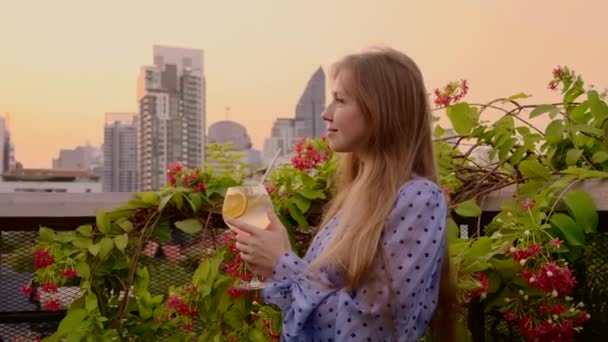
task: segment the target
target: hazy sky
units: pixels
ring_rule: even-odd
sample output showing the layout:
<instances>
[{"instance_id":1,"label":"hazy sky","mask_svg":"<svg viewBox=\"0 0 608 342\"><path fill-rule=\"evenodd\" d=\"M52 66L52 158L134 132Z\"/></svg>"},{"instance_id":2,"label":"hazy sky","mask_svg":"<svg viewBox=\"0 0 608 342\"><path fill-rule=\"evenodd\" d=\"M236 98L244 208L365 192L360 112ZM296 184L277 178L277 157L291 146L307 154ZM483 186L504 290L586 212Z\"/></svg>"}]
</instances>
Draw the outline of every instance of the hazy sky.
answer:
<instances>
[{"instance_id":1,"label":"hazy sky","mask_svg":"<svg viewBox=\"0 0 608 342\"><path fill-rule=\"evenodd\" d=\"M470 100L481 101L522 91L535 94L531 101L555 100L558 96L545 89L553 67L558 64L571 66L599 88L608 87L608 71L605 66L608 54L608 1L505 0L413 1L294 0L190 1L76 1L50 0L28 1L0 0L0 114L10 112L17 159L27 167L49 167L60 148L71 148L89 141L96 146L102 143L104 112L137 111L136 80L140 65L152 64L152 45L159 44L204 49L207 84L207 126L225 118L225 107L231 107L230 119L246 125L257 149L261 148L276 116L292 117L296 103L309 77L319 65L326 67L342 55L376 45L390 45L411 55L423 69L429 89L440 86L449 80L467 78L471 85Z\"/></svg>"}]
</instances>

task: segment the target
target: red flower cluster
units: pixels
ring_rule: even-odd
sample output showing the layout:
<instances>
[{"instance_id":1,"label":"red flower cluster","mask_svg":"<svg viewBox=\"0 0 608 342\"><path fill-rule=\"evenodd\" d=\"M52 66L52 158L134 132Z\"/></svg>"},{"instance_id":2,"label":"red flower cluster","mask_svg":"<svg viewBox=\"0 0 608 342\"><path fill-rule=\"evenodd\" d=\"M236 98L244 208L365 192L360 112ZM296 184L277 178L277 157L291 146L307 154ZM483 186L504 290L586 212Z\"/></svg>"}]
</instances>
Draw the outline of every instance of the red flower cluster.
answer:
<instances>
[{"instance_id":1,"label":"red flower cluster","mask_svg":"<svg viewBox=\"0 0 608 342\"><path fill-rule=\"evenodd\" d=\"M69 279L74 278L77 276L77 272L74 268L70 268L68 269L64 269L60 271L62 277Z\"/></svg>"},{"instance_id":2,"label":"red flower cluster","mask_svg":"<svg viewBox=\"0 0 608 342\"><path fill-rule=\"evenodd\" d=\"M558 322L548 319L542 322L537 322L527 317L522 318L519 322L519 326L520 330L529 341L544 342L567 341L571 341L576 333L576 328L586 321L589 317L588 313L583 312L576 320L564 319Z\"/></svg>"},{"instance_id":3,"label":"red flower cluster","mask_svg":"<svg viewBox=\"0 0 608 342\"><path fill-rule=\"evenodd\" d=\"M533 202L529 199L526 198L522 203L522 209L526 210L527 211L531 211L534 207L534 202Z\"/></svg>"},{"instance_id":4,"label":"red flower cluster","mask_svg":"<svg viewBox=\"0 0 608 342\"><path fill-rule=\"evenodd\" d=\"M50 311L58 311L62 308L58 299L50 299L43 303L43 309Z\"/></svg>"},{"instance_id":5,"label":"red flower cluster","mask_svg":"<svg viewBox=\"0 0 608 342\"><path fill-rule=\"evenodd\" d=\"M190 308L187 302L182 299L178 294L173 294L166 303L166 306L171 309L172 309L179 314L188 317L193 317L198 314L198 310L195 308Z\"/></svg>"},{"instance_id":6,"label":"red flower cluster","mask_svg":"<svg viewBox=\"0 0 608 342\"><path fill-rule=\"evenodd\" d=\"M176 163L171 163L168 165L167 178L167 179L170 184L170 185L175 186L177 182L177 175L184 169L183 165L179 162L174 162Z\"/></svg>"},{"instance_id":7,"label":"red flower cluster","mask_svg":"<svg viewBox=\"0 0 608 342\"><path fill-rule=\"evenodd\" d=\"M41 289L42 292L49 293L53 294L58 292L58 288L56 284L52 282L46 282L42 284Z\"/></svg>"},{"instance_id":8,"label":"red flower cluster","mask_svg":"<svg viewBox=\"0 0 608 342\"><path fill-rule=\"evenodd\" d=\"M294 167L300 170L305 171L309 170L326 161L331 158L331 149L326 143L326 137L321 138L324 146L320 147L315 147L314 141L305 137L301 139L296 143L295 148L296 155L292 158L291 162Z\"/></svg>"},{"instance_id":9,"label":"red flower cluster","mask_svg":"<svg viewBox=\"0 0 608 342\"><path fill-rule=\"evenodd\" d=\"M233 299L237 299L241 297L247 293L247 291L245 290L240 290L236 288L232 287L228 289L228 293Z\"/></svg>"},{"instance_id":10,"label":"red flower cluster","mask_svg":"<svg viewBox=\"0 0 608 342\"><path fill-rule=\"evenodd\" d=\"M479 273L478 274L478 279L481 284L481 287L469 293L469 298L471 299L484 296L487 294L489 287L489 282L488 278L486 274L482 272L481 272Z\"/></svg>"},{"instance_id":11,"label":"red flower cluster","mask_svg":"<svg viewBox=\"0 0 608 342\"><path fill-rule=\"evenodd\" d=\"M452 104L459 102L468 92L469 88L467 80L463 80L460 82L450 82L441 90L437 88L434 91L435 98L434 103L439 107L447 107Z\"/></svg>"},{"instance_id":12,"label":"red flower cluster","mask_svg":"<svg viewBox=\"0 0 608 342\"><path fill-rule=\"evenodd\" d=\"M532 244L526 249L518 249L514 247L509 247L504 254L513 256L515 262L519 263L523 260L527 260L534 257L539 255L542 250L542 245L538 244Z\"/></svg>"},{"instance_id":13,"label":"red flower cluster","mask_svg":"<svg viewBox=\"0 0 608 342\"><path fill-rule=\"evenodd\" d=\"M543 291L554 295L565 296L570 294L574 288L576 282L571 270L566 266L561 267L553 262L544 265L536 272L524 270L520 270L520 275L525 279L530 287L537 288Z\"/></svg>"},{"instance_id":14,"label":"red flower cluster","mask_svg":"<svg viewBox=\"0 0 608 342\"><path fill-rule=\"evenodd\" d=\"M42 249L38 249L34 252L35 266L36 269L40 269L54 264L54 260L53 256L49 253L49 251Z\"/></svg>"},{"instance_id":15,"label":"red flower cluster","mask_svg":"<svg viewBox=\"0 0 608 342\"><path fill-rule=\"evenodd\" d=\"M276 341L280 340L281 335L279 334L281 333L275 332L273 331L271 323L269 320L264 320L263 327L266 332L266 333L271 340Z\"/></svg>"},{"instance_id":16,"label":"red flower cluster","mask_svg":"<svg viewBox=\"0 0 608 342\"><path fill-rule=\"evenodd\" d=\"M31 285L27 284L25 284L21 286L20 290L24 297L29 298L33 292L34 291Z\"/></svg>"}]
</instances>

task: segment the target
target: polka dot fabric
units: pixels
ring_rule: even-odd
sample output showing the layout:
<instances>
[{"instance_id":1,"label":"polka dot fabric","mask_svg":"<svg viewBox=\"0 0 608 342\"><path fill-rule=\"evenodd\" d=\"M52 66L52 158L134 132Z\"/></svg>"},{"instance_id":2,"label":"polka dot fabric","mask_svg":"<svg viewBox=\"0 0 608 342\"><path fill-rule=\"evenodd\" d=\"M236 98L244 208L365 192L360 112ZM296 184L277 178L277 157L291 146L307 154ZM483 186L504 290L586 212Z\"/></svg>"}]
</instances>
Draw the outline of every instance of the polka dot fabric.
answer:
<instances>
[{"instance_id":1,"label":"polka dot fabric","mask_svg":"<svg viewBox=\"0 0 608 342\"><path fill-rule=\"evenodd\" d=\"M339 214L317 235L303 259L290 252L283 255L276 264L270 284L262 293L265 300L278 306L284 314L282 341L418 341L424 334L436 306L442 258L444 253L447 210L444 195L435 183L418 177L408 182L401 188L382 234L380 246L384 256L375 258L373 266L360 287L352 291L341 290L342 280L340 275L326 268L317 273L308 269L308 264L318 256L334 232L339 219Z\"/></svg>"}]
</instances>

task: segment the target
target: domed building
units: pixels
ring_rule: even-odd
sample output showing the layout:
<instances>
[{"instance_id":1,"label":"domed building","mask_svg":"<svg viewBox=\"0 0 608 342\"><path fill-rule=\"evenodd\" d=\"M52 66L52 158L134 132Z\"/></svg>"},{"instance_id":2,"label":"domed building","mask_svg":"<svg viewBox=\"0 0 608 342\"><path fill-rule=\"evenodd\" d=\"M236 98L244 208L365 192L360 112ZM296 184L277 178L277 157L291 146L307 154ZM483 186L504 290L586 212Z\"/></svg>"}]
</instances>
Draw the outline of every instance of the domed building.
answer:
<instances>
[{"instance_id":1,"label":"domed building","mask_svg":"<svg viewBox=\"0 0 608 342\"><path fill-rule=\"evenodd\" d=\"M237 122L225 120L214 123L208 129L207 144L211 144L216 143L220 144L227 143L233 143L237 153L242 153L246 155L240 162L258 166L262 166L262 159L260 151L252 149L252 143L249 135L245 127Z\"/></svg>"}]
</instances>

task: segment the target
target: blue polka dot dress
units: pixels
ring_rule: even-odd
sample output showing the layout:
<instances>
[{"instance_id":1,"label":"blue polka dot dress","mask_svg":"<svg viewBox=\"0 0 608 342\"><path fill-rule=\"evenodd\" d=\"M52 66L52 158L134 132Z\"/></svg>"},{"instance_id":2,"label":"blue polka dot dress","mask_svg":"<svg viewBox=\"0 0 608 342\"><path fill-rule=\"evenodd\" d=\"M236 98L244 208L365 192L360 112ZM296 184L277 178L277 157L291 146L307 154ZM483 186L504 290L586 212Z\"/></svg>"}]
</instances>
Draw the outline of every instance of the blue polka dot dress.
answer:
<instances>
[{"instance_id":1,"label":"blue polka dot dress","mask_svg":"<svg viewBox=\"0 0 608 342\"><path fill-rule=\"evenodd\" d=\"M282 341L417 341L424 335L437 303L442 260L446 242L446 228L447 207L443 194L436 184L423 178L416 178L405 183L401 188L382 234L380 243L383 257L377 257L359 288L350 291L342 289L340 275L325 268L321 272L309 270L308 264L318 256L334 232L339 219L339 214L317 235L303 259L289 251L278 260L268 286L263 292L263 297L267 302L277 305L284 314Z\"/></svg>"}]
</instances>

